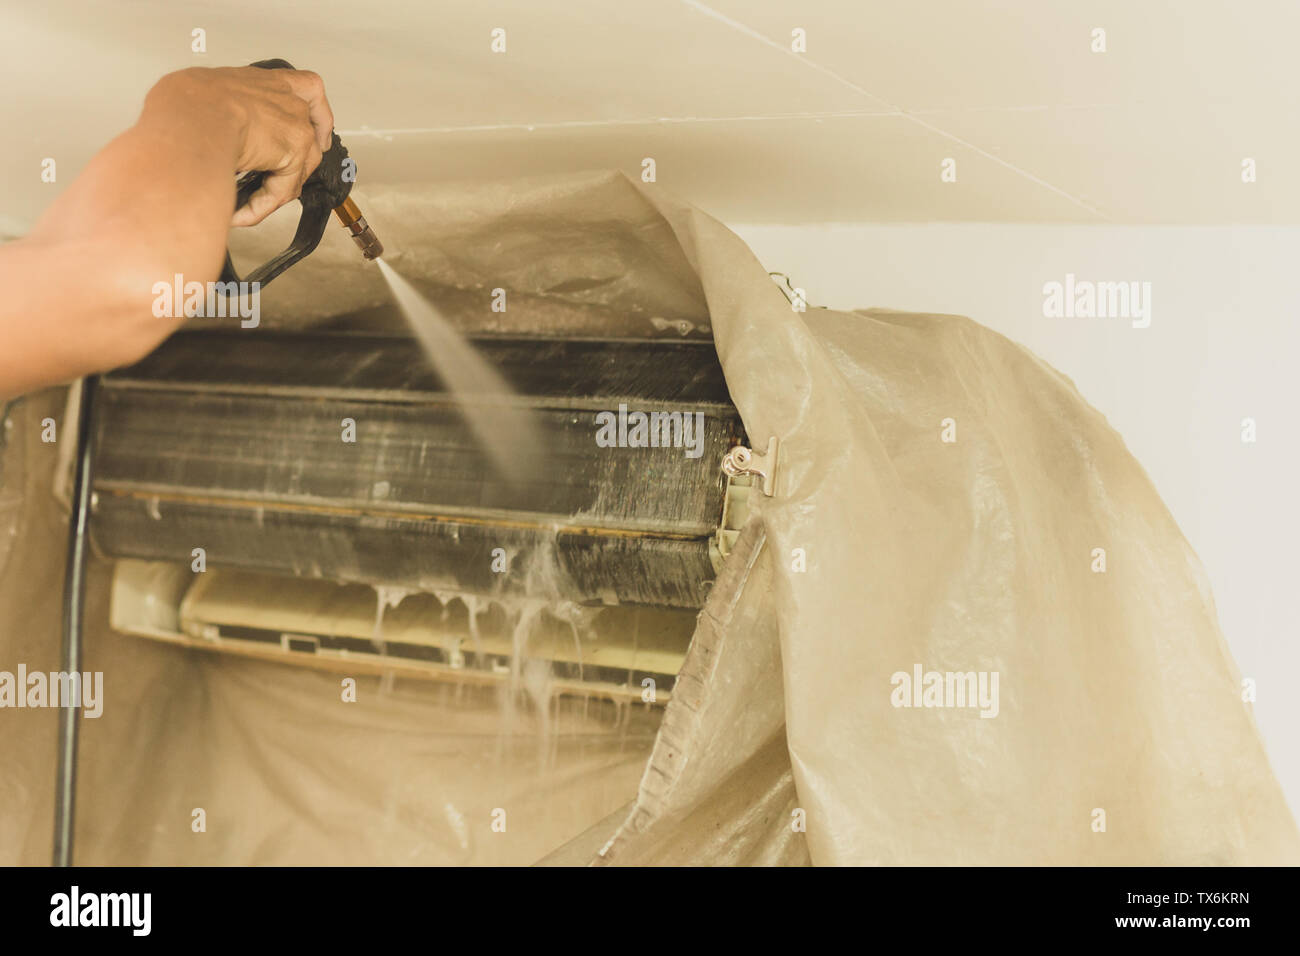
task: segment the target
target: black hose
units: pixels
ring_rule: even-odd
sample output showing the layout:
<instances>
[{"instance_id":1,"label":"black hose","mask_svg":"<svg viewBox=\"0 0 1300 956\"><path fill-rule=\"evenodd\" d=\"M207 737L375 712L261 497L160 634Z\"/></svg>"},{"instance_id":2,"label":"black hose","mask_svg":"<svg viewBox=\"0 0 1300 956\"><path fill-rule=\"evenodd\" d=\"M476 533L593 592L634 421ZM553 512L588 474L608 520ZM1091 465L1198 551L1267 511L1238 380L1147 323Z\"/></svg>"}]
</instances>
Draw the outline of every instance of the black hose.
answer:
<instances>
[{"instance_id":1,"label":"black hose","mask_svg":"<svg viewBox=\"0 0 1300 956\"><path fill-rule=\"evenodd\" d=\"M82 383L77 433L77 457L72 499L63 601L61 671L69 675L81 673L82 641L88 537L87 532L90 515L94 434L92 419L95 395L99 383L98 376L87 376ZM58 741L53 865L70 866L72 861L74 832L78 734L81 701L65 701L60 709Z\"/></svg>"}]
</instances>

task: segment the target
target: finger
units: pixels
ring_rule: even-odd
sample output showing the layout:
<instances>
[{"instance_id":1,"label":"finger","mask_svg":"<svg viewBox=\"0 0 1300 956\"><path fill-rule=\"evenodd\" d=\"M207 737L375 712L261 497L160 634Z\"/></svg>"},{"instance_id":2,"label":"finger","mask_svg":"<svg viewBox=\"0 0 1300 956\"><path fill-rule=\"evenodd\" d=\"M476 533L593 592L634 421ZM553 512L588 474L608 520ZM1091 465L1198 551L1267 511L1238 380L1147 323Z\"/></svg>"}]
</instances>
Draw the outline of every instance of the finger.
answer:
<instances>
[{"instance_id":1,"label":"finger","mask_svg":"<svg viewBox=\"0 0 1300 956\"><path fill-rule=\"evenodd\" d=\"M313 174L321 164L323 158L323 154L319 146L314 142L310 142L303 163L303 172L302 174L304 182Z\"/></svg>"},{"instance_id":2,"label":"finger","mask_svg":"<svg viewBox=\"0 0 1300 956\"><path fill-rule=\"evenodd\" d=\"M293 92L308 104L310 119L315 130L317 142L323 152L330 148L334 123L334 117L326 95L322 78L314 72L297 70L285 70L284 74Z\"/></svg>"},{"instance_id":3,"label":"finger","mask_svg":"<svg viewBox=\"0 0 1300 956\"><path fill-rule=\"evenodd\" d=\"M267 177L260 188L253 194L245 205L236 210L232 219L232 226L237 227L251 226L261 222L277 209L296 198L300 194L303 177L300 170L293 173L278 173Z\"/></svg>"}]
</instances>

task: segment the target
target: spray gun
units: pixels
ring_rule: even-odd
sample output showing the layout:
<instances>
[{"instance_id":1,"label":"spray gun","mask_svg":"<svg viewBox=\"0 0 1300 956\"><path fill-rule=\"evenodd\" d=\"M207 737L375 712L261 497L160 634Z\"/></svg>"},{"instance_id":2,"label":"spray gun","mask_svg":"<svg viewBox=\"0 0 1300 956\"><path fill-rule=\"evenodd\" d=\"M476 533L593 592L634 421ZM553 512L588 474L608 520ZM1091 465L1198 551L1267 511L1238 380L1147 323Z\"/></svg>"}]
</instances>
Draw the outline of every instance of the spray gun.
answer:
<instances>
[{"instance_id":1,"label":"spray gun","mask_svg":"<svg viewBox=\"0 0 1300 956\"><path fill-rule=\"evenodd\" d=\"M336 215L368 260L374 260L383 254L383 246L349 194L355 177L355 161L351 160L337 133L332 133L331 147L324 153L319 165L303 184L300 197L302 211L293 240L285 250L242 278L236 273L228 251L221 277L222 283L241 282L267 284L287 268L315 250L324 234L331 211ZM236 208L242 207L260 187L268 174L263 171L246 172L237 182ZM267 69L293 69L290 63L281 58L254 62L252 66Z\"/></svg>"},{"instance_id":2,"label":"spray gun","mask_svg":"<svg viewBox=\"0 0 1300 956\"><path fill-rule=\"evenodd\" d=\"M323 236L332 210L349 232L368 261L380 257L384 249L350 195L356 167L336 133L331 133L331 144L316 169L303 184L300 197L302 212L290 246L243 278L238 277L228 251L221 277L226 296L241 288L240 282L266 284L315 249ZM80 673L86 566L89 540L87 532L91 511L92 464L95 432L92 424L98 376L91 375L82 382L79 407L77 451L64 596L62 664L65 673ZM60 709L55 807L54 865L69 866L72 860L78 731L78 714L74 708ZM236 209L246 204L268 175L263 171L251 171L238 179ZM268 69L293 69L286 60L274 59L256 62L252 66ZM0 414L0 430L5 418Z\"/></svg>"}]
</instances>

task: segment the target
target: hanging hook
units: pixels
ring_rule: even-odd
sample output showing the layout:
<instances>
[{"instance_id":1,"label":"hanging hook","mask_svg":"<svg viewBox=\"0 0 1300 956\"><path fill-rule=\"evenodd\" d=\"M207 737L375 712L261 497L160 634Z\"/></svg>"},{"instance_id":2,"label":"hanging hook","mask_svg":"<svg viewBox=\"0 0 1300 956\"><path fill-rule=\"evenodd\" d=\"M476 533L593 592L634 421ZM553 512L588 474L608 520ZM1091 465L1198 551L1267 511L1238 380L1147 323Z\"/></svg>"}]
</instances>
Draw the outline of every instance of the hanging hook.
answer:
<instances>
[{"instance_id":1,"label":"hanging hook","mask_svg":"<svg viewBox=\"0 0 1300 956\"><path fill-rule=\"evenodd\" d=\"M775 491L776 471L779 460L779 439L773 435L769 440L767 451L765 455L757 455L748 447L739 445L730 449L723 458L721 465L722 470L730 477L747 476L759 477L762 493L769 497L773 496Z\"/></svg>"}]
</instances>

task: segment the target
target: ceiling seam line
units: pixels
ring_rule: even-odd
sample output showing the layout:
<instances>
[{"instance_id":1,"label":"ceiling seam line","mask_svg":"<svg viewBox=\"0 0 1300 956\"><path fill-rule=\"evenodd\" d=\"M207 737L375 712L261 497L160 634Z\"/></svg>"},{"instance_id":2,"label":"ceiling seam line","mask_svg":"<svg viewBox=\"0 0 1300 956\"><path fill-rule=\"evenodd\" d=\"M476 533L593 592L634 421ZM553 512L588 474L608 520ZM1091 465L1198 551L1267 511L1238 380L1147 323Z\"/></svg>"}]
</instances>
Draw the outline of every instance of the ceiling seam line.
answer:
<instances>
[{"instance_id":1,"label":"ceiling seam line","mask_svg":"<svg viewBox=\"0 0 1300 956\"><path fill-rule=\"evenodd\" d=\"M681 0L682 3L746 36L757 40L819 72L830 77L851 90L893 110L899 115L934 133L966 147L1030 181L1062 197L1104 221L1111 220L1095 206L1016 165L960 137L923 120L903 109L892 104L832 70L803 55L787 49L756 30L696 0Z\"/></svg>"}]
</instances>

